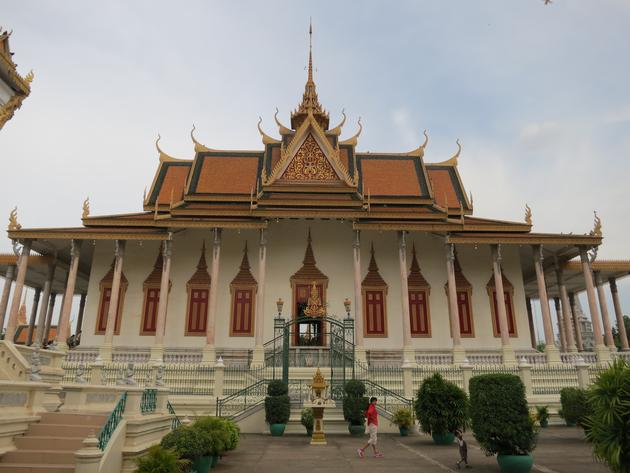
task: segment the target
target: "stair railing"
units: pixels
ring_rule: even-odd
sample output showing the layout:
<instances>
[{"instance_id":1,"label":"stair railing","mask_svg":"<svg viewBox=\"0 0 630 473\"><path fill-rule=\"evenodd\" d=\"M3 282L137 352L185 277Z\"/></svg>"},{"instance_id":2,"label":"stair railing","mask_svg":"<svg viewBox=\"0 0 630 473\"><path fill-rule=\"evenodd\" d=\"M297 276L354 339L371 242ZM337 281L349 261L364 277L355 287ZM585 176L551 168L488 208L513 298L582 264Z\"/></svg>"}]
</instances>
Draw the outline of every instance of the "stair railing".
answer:
<instances>
[{"instance_id":1,"label":"stair railing","mask_svg":"<svg viewBox=\"0 0 630 473\"><path fill-rule=\"evenodd\" d=\"M177 428L183 424L177 415L170 401L167 401L167 408L169 413L172 417L171 426L171 430L173 430Z\"/></svg>"},{"instance_id":2,"label":"stair railing","mask_svg":"<svg viewBox=\"0 0 630 473\"><path fill-rule=\"evenodd\" d=\"M122 419L125 408L127 393L123 392L115 407L109 415L107 420L98 435L98 448L102 451L104 451L113 433Z\"/></svg>"}]
</instances>

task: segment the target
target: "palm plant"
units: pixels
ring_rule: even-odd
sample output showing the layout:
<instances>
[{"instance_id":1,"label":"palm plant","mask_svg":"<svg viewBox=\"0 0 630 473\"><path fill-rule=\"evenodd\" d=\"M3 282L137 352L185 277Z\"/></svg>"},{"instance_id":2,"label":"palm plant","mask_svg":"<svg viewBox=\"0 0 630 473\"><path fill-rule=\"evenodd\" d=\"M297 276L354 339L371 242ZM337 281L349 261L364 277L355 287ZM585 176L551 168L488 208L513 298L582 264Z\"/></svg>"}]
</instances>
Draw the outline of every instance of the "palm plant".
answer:
<instances>
[{"instance_id":1,"label":"palm plant","mask_svg":"<svg viewBox=\"0 0 630 473\"><path fill-rule=\"evenodd\" d=\"M587 440L592 443L594 456L604 461L609 467L613 473L630 473L630 422L630 364L624 360L618 358L608 369L600 374L588 393L588 398L592 413L585 418L583 422Z\"/></svg>"},{"instance_id":2,"label":"palm plant","mask_svg":"<svg viewBox=\"0 0 630 473\"><path fill-rule=\"evenodd\" d=\"M190 462L186 460L179 459L178 455L172 450L166 449L158 445L157 445L150 448L147 454L135 460L136 466L135 473L180 473L184 471Z\"/></svg>"}]
</instances>

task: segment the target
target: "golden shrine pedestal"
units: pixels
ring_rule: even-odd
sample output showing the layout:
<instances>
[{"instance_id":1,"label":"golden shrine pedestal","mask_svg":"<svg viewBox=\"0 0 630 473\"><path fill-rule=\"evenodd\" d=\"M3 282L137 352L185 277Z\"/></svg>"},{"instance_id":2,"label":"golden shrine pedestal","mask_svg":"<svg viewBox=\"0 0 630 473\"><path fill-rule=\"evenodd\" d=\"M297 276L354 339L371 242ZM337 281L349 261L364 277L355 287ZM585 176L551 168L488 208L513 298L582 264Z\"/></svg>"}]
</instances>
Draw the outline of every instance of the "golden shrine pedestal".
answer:
<instances>
[{"instance_id":1,"label":"golden shrine pedestal","mask_svg":"<svg viewBox=\"0 0 630 473\"><path fill-rule=\"evenodd\" d=\"M311 386L312 391L311 400L304 403L304 407L313 409L314 426L310 444L313 445L328 445L325 436L323 420L325 408L334 408L336 405L334 401L327 398L326 392L327 390L327 385L318 367Z\"/></svg>"}]
</instances>

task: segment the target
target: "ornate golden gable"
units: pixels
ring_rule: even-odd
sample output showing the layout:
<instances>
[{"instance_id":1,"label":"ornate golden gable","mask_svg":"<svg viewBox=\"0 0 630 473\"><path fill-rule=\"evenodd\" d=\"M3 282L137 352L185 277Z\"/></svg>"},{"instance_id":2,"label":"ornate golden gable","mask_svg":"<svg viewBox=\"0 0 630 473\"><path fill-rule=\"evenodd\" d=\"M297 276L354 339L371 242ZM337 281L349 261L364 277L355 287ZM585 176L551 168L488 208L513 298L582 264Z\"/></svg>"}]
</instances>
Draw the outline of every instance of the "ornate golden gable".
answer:
<instances>
[{"instance_id":1,"label":"ornate golden gable","mask_svg":"<svg viewBox=\"0 0 630 473\"><path fill-rule=\"evenodd\" d=\"M311 134L310 133L291 161L280 179L291 181L338 181L339 178L332 166L326 158L323 152Z\"/></svg>"}]
</instances>

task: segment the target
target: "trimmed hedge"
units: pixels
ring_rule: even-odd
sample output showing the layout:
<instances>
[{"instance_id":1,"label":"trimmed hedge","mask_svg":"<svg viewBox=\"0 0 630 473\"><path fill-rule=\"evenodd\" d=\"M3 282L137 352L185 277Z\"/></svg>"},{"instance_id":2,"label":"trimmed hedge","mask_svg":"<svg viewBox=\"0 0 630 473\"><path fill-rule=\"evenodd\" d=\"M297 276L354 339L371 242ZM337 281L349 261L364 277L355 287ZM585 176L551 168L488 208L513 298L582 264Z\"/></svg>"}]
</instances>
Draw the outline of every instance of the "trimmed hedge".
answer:
<instances>
[{"instance_id":1,"label":"trimmed hedge","mask_svg":"<svg viewBox=\"0 0 630 473\"><path fill-rule=\"evenodd\" d=\"M236 424L232 421L227 419L216 417L202 417L193 424L193 428L201 430L210 434L213 439L214 446L212 455L221 455L226 451L235 449L239 440L240 430Z\"/></svg>"},{"instance_id":2,"label":"trimmed hedge","mask_svg":"<svg viewBox=\"0 0 630 473\"><path fill-rule=\"evenodd\" d=\"M210 455L214 448L213 439L209 434L203 431L196 429L191 426L179 426L162 438L161 445L163 448L173 450L180 458L188 460L194 460L202 456Z\"/></svg>"},{"instance_id":3,"label":"trimmed hedge","mask_svg":"<svg viewBox=\"0 0 630 473\"><path fill-rule=\"evenodd\" d=\"M582 426L582 422L585 417L591 413L586 390L577 388L564 388L560 391L561 403L562 407L561 411L561 415L568 424L576 424Z\"/></svg>"},{"instance_id":4,"label":"trimmed hedge","mask_svg":"<svg viewBox=\"0 0 630 473\"><path fill-rule=\"evenodd\" d=\"M439 373L435 373L430 377L426 378L419 389L414 404L416 415L424 432L430 434L443 435L456 430L463 430L468 424L468 410L469 404L467 394L456 385L443 379Z\"/></svg>"},{"instance_id":5,"label":"trimmed hedge","mask_svg":"<svg viewBox=\"0 0 630 473\"><path fill-rule=\"evenodd\" d=\"M188 460L180 460L176 452L166 449L159 445L155 445L150 447L147 453L141 457L134 459L136 466L135 473L183 473L187 468L188 464Z\"/></svg>"},{"instance_id":6,"label":"trimmed hedge","mask_svg":"<svg viewBox=\"0 0 630 473\"><path fill-rule=\"evenodd\" d=\"M472 427L475 437L485 452L489 454L512 455L524 455L533 451L536 444L536 432L534 426L534 422L530 416L526 399L524 386L519 377L508 374L489 374L473 377L470 381L470 398Z\"/></svg>"},{"instance_id":7,"label":"trimmed hedge","mask_svg":"<svg viewBox=\"0 0 630 473\"><path fill-rule=\"evenodd\" d=\"M290 417L290 399L288 395L288 385L279 380L274 380L269 383L267 390L268 395L265 399L265 410L266 422L270 424L287 424Z\"/></svg>"},{"instance_id":8,"label":"trimmed hedge","mask_svg":"<svg viewBox=\"0 0 630 473\"><path fill-rule=\"evenodd\" d=\"M358 380L350 380L345 383L344 388L345 395L343 401L343 409L344 419L352 425L364 425L365 421L365 413L369 404L369 399L365 395L366 389L364 383Z\"/></svg>"}]
</instances>

